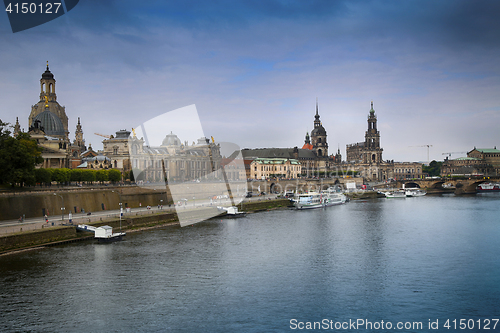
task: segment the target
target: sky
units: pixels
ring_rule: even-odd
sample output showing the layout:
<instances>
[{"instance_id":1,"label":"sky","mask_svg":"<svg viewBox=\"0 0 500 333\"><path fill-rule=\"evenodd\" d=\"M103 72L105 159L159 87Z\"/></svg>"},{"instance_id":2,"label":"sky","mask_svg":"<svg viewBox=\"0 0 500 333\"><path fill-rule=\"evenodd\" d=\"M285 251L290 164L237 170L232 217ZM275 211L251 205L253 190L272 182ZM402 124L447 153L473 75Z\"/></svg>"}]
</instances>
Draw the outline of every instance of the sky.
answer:
<instances>
[{"instance_id":1,"label":"sky","mask_svg":"<svg viewBox=\"0 0 500 333\"><path fill-rule=\"evenodd\" d=\"M0 15L0 120L14 124L17 116L23 129L27 130L30 107L39 101L40 79L47 61L55 78L58 103L66 107L71 141L80 117L85 139L95 149L102 149L102 138L94 133L110 135L121 129L131 129L166 112L195 104L205 135L220 141L232 142L243 148L303 146L306 132L312 131L317 98L322 123L328 134L329 154L340 151L345 159L345 145L364 141L371 101L377 114L384 160L421 161L444 159L451 152L454 159L475 148L500 148L500 1L385 1L253 0L184 1L80 0L77 6L63 16L42 25L16 33L12 32L6 12Z\"/></svg>"}]
</instances>

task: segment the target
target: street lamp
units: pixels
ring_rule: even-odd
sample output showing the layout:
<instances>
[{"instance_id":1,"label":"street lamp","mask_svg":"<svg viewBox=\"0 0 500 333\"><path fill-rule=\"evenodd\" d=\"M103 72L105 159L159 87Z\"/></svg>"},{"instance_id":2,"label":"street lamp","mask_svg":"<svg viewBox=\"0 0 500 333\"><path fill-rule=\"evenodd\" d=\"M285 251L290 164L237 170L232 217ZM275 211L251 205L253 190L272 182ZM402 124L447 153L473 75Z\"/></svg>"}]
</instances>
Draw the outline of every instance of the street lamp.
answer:
<instances>
[{"instance_id":1,"label":"street lamp","mask_svg":"<svg viewBox=\"0 0 500 333\"><path fill-rule=\"evenodd\" d=\"M61 195L54 193L53 193L56 197L56 195L60 197L61 197L62 201L62 205L61 209L62 215L62 221L64 221L64 209L65 211L64 203L64 199Z\"/></svg>"},{"instance_id":2,"label":"street lamp","mask_svg":"<svg viewBox=\"0 0 500 333\"><path fill-rule=\"evenodd\" d=\"M120 209L120 233L122 229L122 217L123 213L122 202L119 203Z\"/></svg>"}]
</instances>

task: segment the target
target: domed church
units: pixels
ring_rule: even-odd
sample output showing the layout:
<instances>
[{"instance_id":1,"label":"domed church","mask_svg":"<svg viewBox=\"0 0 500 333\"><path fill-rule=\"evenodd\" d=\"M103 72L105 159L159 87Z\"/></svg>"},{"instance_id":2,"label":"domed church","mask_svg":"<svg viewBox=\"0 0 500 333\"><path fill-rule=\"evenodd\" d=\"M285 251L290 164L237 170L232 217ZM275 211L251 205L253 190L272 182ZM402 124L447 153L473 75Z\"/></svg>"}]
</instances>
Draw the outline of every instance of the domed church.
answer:
<instances>
[{"instance_id":1,"label":"domed church","mask_svg":"<svg viewBox=\"0 0 500 333\"><path fill-rule=\"evenodd\" d=\"M31 107L31 112L28 119L29 125L29 134L43 149L42 156L44 161L40 167L47 168L74 168L80 164L81 159L81 155L86 149L79 117L75 133L75 139L72 145L69 138L68 119L66 114L65 107L60 105L57 101L57 96L55 90L55 85L56 81L50 70L47 62L46 69L40 80L40 92L39 101ZM20 127L18 121L16 121L16 127L18 132Z\"/></svg>"},{"instance_id":2,"label":"domed church","mask_svg":"<svg viewBox=\"0 0 500 333\"><path fill-rule=\"evenodd\" d=\"M30 115L28 119L30 126L34 126L36 121L40 121L39 125L43 127L45 134L69 142L68 135L69 135L68 126L68 118L65 111L65 107L61 106L57 101L57 96L55 92L55 85L56 81L53 74L50 72L48 62L47 63L47 67L40 80L40 86L41 90L40 95L40 99L38 103L32 106Z\"/></svg>"}]
</instances>

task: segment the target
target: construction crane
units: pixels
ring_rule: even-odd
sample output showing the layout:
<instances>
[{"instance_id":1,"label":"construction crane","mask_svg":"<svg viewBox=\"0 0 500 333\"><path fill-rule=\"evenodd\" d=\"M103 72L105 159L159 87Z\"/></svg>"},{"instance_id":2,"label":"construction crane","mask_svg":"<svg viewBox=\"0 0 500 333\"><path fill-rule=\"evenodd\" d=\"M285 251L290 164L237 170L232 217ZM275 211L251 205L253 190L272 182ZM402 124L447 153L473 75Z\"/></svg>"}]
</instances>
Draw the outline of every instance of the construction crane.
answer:
<instances>
[{"instance_id":1,"label":"construction crane","mask_svg":"<svg viewBox=\"0 0 500 333\"><path fill-rule=\"evenodd\" d=\"M432 145L420 145L418 146L409 146L412 147L427 147L427 154L428 166L430 163L429 153L430 147L434 146Z\"/></svg>"},{"instance_id":2,"label":"construction crane","mask_svg":"<svg viewBox=\"0 0 500 333\"><path fill-rule=\"evenodd\" d=\"M442 155L448 155L448 157L451 157L451 155L456 154L465 154L468 152L445 152L447 153L442 153Z\"/></svg>"},{"instance_id":3,"label":"construction crane","mask_svg":"<svg viewBox=\"0 0 500 333\"><path fill-rule=\"evenodd\" d=\"M110 135L106 135L98 133L93 133L96 135L104 137L108 139L112 138L111 137Z\"/></svg>"}]
</instances>

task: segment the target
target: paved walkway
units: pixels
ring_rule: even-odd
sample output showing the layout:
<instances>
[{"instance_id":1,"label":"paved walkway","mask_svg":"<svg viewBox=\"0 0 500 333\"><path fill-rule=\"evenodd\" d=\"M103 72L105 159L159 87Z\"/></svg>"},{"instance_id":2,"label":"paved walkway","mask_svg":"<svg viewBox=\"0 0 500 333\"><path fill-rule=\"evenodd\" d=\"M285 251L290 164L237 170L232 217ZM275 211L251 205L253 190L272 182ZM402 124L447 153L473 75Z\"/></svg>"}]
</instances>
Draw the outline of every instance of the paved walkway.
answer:
<instances>
[{"instance_id":1,"label":"paved walkway","mask_svg":"<svg viewBox=\"0 0 500 333\"><path fill-rule=\"evenodd\" d=\"M47 223L43 217L30 218L23 221L15 220L0 221L0 236L21 232L36 230L64 225L76 225L86 223L94 222L111 218L119 218L119 210L105 210L107 211L92 212L90 216L85 213L72 214L72 219L71 224L68 218L68 214L65 214L63 220L61 215L53 216L48 217ZM187 202L183 202L179 208L184 212L195 209L220 206L230 206L230 199L212 200L192 200ZM151 206L150 210L147 207L133 208L128 212L124 212L123 218L140 215L152 214L162 212L175 212L174 206L168 207L158 208L158 206ZM277 197L274 195L267 195L267 196L247 198L244 201L258 201L271 199Z\"/></svg>"}]
</instances>

